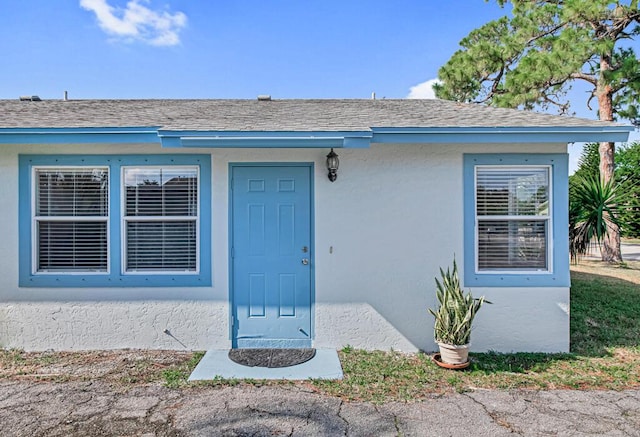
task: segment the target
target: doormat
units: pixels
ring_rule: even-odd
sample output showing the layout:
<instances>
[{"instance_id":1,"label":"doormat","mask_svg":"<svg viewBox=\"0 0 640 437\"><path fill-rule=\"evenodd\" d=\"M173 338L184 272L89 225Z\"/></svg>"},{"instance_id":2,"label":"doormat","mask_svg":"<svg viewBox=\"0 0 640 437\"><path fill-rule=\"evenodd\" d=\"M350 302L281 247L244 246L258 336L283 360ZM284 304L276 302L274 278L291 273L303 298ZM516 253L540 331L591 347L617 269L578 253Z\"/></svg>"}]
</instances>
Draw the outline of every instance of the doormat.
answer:
<instances>
[{"instance_id":1,"label":"doormat","mask_svg":"<svg viewBox=\"0 0 640 437\"><path fill-rule=\"evenodd\" d=\"M231 349L228 355L231 360L239 364L250 367L256 367L277 368L294 366L309 361L315 356L316 352L314 348L285 349L275 348L243 348L241 349Z\"/></svg>"}]
</instances>

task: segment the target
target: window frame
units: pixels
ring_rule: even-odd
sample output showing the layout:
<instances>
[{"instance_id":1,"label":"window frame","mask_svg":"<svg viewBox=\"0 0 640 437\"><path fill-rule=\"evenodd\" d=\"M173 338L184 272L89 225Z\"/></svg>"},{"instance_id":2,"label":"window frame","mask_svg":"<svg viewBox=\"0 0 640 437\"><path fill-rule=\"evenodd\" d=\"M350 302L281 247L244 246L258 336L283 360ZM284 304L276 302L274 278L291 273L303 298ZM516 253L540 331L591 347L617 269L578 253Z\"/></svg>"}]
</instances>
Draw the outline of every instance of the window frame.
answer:
<instances>
[{"instance_id":1,"label":"window frame","mask_svg":"<svg viewBox=\"0 0 640 437\"><path fill-rule=\"evenodd\" d=\"M180 154L176 155L19 155L19 286L24 287L145 287L210 286L212 282L211 265L211 155ZM198 193L196 231L196 271L159 271L125 272L125 233L123 229L124 200L126 196L124 186L124 167L198 167ZM109 177L108 196L107 245L108 267L107 272L37 272L36 222L33 218L36 203L35 168L108 168Z\"/></svg>"},{"instance_id":2,"label":"window frame","mask_svg":"<svg viewBox=\"0 0 640 437\"><path fill-rule=\"evenodd\" d=\"M489 287L565 287L570 286L568 236L568 154L544 154L463 154L464 250L464 286ZM547 269L497 270L479 270L479 237L476 205L477 193L477 168L508 168L549 168L549 215L547 227ZM534 220L537 216L522 216L529 220Z\"/></svg>"},{"instance_id":3,"label":"window frame","mask_svg":"<svg viewBox=\"0 0 640 437\"><path fill-rule=\"evenodd\" d=\"M553 239L551 235L553 228L553 206L554 202L552 165L474 165L474 201L475 243L475 253L474 274L532 274L530 275L553 273ZM538 215L513 215L479 216L477 212L478 186L478 171L481 170L498 171L502 170L525 171L528 169L545 169L548 177L548 215L544 216ZM480 234L479 230L481 221L491 221L489 220L514 222L517 221L544 221L546 229L546 255L546 269L539 268L487 269L482 270L480 267Z\"/></svg>"}]
</instances>

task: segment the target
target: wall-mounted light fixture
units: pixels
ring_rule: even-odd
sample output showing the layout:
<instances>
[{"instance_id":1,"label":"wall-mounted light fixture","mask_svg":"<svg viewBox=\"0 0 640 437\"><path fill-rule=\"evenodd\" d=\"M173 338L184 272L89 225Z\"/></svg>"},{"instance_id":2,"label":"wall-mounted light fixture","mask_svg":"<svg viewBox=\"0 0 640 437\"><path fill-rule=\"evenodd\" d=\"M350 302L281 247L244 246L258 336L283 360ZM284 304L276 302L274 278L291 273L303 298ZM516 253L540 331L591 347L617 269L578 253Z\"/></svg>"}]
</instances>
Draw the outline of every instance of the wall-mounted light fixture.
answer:
<instances>
[{"instance_id":1,"label":"wall-mounted light fixture","mask_svg":"<svg viewBox=\"0 0 640 437\"><path fill-rule=\"evenodd\" d=\"M337 171L339 167L339 162L338 155L334 152L333 147L326 157L327 158L326 163L328 171L328 177L331 182L334 182L337 178Z\"/></svg>"}]
</instances>

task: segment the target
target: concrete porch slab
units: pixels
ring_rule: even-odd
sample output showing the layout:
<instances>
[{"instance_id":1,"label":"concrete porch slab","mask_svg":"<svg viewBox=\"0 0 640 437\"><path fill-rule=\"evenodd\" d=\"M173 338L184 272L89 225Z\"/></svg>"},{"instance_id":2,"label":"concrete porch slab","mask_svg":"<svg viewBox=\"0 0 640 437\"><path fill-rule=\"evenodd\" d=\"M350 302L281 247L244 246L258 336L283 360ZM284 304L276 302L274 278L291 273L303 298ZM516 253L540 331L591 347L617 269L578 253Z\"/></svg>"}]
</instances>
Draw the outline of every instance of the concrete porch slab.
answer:
<instances>
[{"instance_id":1,"label":"concrete porch slab","mask_svg":"<svg viewBox=\"0 0 640 437\"><path fill-rule=\"evenodd\" d=\"M307 362L294 366L279 368L249 367L238 364L229 359L227 350L208 350L188 379L190 381L211 380L217 377L227 379L276 379L295 380L318 379L343 379L343 374L337 351L332 349L317 349L314 357Z\"/></svg>"}]
</instances>

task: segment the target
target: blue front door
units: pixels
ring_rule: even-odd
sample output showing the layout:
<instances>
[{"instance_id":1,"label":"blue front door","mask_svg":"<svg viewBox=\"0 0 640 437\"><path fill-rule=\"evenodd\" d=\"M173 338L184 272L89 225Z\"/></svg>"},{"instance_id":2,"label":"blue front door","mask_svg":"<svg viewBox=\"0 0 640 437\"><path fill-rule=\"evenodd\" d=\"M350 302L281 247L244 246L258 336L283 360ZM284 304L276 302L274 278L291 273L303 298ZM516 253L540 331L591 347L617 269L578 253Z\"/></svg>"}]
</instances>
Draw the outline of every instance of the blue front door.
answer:
<instances>
[{"instance_id":1,"label":"blue front door","mask_svg":"<svg viewBox=\"0 0 640 437\"><path fill-rule=\"evenodd\" d=\"M311 280L312 252L311 229L311 167L307 165L287 165L267 166L233 165L231 169L231 231L233 326L233 347L311 347L311 313L312 293Z\"/></svg>"}]
</instances>

